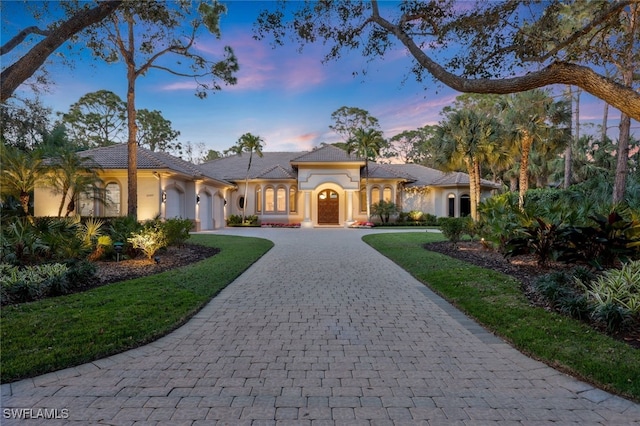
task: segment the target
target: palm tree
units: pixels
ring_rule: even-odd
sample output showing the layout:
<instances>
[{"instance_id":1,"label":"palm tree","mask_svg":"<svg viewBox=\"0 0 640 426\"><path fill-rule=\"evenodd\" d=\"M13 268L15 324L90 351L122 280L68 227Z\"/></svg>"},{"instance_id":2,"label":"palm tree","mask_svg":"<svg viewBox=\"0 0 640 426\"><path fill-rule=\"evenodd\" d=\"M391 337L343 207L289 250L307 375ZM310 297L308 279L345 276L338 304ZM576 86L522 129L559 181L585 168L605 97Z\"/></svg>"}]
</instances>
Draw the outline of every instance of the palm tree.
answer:
<instances>
[{"instance_id":1,"label":"palm tree","mask_svg":"<svg viewBox=\"0 0 640 426\"><path fill-rule=\"evenodd\" d=\"M29 151L24 151L1 144L0 147L0 156L2 159L2 170L0 176L0 187L3 196L13 196L19 200L25 215L30 216L29 209L30 195L33 191L35 187L42 179L43 174L42 161L40 156L37 152Z\"/></svg>"},{"instance_id":2,"label":"palm tree","mask_svg":"<svg viewBox=\"0 0 640 426\"><path fill-rule=\"evenodd\" d=\"M248 187L249 175L252 162L252 158L254 153L260 157L263 157L262 149L265 141L259 136L254 135L250 133L246 133L241 136L233 147L225 151L225 154L231 153L241 156L243 152L249 153L249 160L246 173L244 199L242 206L242 222L244 223L246 215L245 212L247 203Z\"/></svg>"},{"instance_id":3,"label":"palm tree","mask_svg":"<svg viewBox=\"0 0 640 426\"><path fill-rule=\"evenodd\" d=\"M98 188L98 184L101 180L96 172L101 168L93 162L91 158L83 157L78 156L75 152L67 150L60 150L51 160L50 168L51 172L49 181L55 193L63 195L59 206L58 217L61 217L64 206L68 199L65 217L69 216L75 209L75 201L77 196L82 193L93 193Z\"/></svg>"},{"instance_id":4,"label":"palm tree","mask_svg":"<svg viewBox=\"0 0 640 426\"><path fill-rule=\"evenodd\" d=\"M381 131L373 128L365 129L361 128L357 128L353 133L352 137L347 140L347 151L349 154L354 153L360 157L365 159L365 187L367 220L370 221L369 180L369 173L368 162L375 159L380 156L380 151L387 143Z\"/></svg>"},{"instance_id":5,"label":"palm tree","mask_svg":"<svg viewBox=\"0 0 640 426\"><path fill-rule=\"evenodd\" d=\"M529 156L534 143L543 143L547 140L554 138L555 129L558 124L566 122L566 116L570 117L570 108L567 112L567 101L554 102L553 98L545 91L536 89L531 91L514 94L506 97L503 106L503 122L510 127L510 139L519 150L520 156L519 189L519 205L522 209L524 205L524 196L529 186Z\"/></svg>"},{"instance_id":6,"label":"palm tree","mask_svg":"<svg viewBox=\"0 0 640 426\"><path fill-rule=\"evenodd\" d=\"M438 158L441 166L450 171L456 170L464 166L469 176L471 216L475 222L478 218L477 208L479 204L481 191L481 163L490 159L495 161L501 148L498 142L500 131L500 125L495 119L479 114L469 108L450 112L446 121L439 126L436 134Z\"/></svg>"}]
</instances>

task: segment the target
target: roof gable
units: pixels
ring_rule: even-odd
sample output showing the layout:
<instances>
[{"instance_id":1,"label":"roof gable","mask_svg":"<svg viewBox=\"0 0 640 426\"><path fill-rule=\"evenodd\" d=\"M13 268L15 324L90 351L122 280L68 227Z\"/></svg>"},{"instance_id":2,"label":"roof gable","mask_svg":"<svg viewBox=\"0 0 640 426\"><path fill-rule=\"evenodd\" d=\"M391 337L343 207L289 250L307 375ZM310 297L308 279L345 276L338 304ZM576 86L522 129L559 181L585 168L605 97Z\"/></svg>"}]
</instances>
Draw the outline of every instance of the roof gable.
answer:
<instances>
[{"instance_id":1,"label":"roof gable","mask_svg":"<svg viewBox=\"0 0 640 426\"><path fill-rule=\"evenodd\" d=\"M304 163L340 162L353 162L362 163L364 160L352 154L347 153L346 151L333 145L324 145L324 146L305 153L291 160L291 164Z\"/></svg>"}]
</instances>

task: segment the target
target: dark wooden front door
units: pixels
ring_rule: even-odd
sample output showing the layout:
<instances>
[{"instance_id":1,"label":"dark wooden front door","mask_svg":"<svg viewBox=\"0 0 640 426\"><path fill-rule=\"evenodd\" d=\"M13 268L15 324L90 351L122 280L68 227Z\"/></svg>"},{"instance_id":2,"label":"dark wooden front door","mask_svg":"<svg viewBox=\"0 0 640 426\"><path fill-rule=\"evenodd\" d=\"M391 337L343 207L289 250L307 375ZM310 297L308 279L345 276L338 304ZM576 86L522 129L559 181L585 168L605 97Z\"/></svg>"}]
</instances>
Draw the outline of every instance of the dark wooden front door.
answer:
<instances>
[{"instance_id":1,"label":"dark wooden front door","mask_svg":"<svg viewBox=\"0 0 640 426\"><path fill-rule=\"evenodd\" d=\"M339 224L339 198L338 193L332 190L323 190L318 195L318 224Z\"/></svg>"}]
</instances>

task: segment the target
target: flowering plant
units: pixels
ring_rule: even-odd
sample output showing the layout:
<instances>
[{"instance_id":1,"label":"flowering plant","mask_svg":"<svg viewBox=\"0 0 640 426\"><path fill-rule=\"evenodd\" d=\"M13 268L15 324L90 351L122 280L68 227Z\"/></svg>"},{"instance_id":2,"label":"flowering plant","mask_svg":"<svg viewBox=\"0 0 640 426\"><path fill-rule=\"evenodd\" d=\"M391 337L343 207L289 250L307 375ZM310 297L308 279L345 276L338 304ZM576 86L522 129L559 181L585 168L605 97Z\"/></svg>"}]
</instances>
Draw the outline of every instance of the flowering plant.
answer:
<instances>
[{"instance_id":1,"label":"flowering plant","mask_svg":"<svg viewBox=\"0 0 640 426\"><path fill-rule=\"evenodd\" d=\"M261 227L282 228L300 228L301 224L299 223L263 223L262 222Z\"/></svg>"},{"instance_id":2,"label":"flowering plant","mask_svg":"<svg viewBox=\"0 0 640 426\"><path fill-rule=\"evenodd\" d=\"M352 228L371 228L375 226L375 224L371 222L362 222L358 221L349 226Z\"/></svg>"}]
</instances>

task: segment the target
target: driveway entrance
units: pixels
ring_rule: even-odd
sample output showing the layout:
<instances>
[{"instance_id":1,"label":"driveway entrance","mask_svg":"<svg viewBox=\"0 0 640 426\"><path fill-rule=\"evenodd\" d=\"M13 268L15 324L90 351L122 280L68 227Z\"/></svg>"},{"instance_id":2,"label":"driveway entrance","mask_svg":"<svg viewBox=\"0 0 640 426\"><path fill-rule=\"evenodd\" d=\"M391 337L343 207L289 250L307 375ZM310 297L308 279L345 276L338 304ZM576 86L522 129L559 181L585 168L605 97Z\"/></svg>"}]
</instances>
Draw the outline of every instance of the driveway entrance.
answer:
<instances>
[{"instance_id":1,"label":"driveway entrance","mask_svg":"<svg viewBox=\"0 0 640 426\"><path fill-rule=\"evenodd\" d=\"M321 191L318 195L318 224L325 225L330 224L332 225L339 224L339 198L338 193L329 189Z\"/></svg>"}]
</instances>

